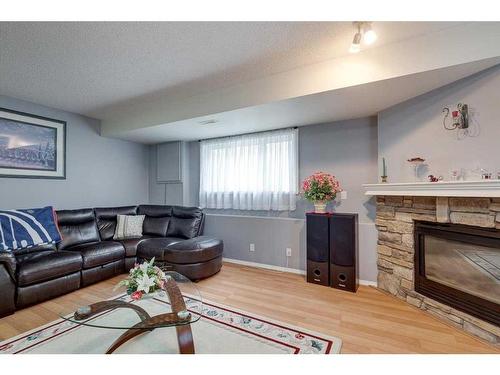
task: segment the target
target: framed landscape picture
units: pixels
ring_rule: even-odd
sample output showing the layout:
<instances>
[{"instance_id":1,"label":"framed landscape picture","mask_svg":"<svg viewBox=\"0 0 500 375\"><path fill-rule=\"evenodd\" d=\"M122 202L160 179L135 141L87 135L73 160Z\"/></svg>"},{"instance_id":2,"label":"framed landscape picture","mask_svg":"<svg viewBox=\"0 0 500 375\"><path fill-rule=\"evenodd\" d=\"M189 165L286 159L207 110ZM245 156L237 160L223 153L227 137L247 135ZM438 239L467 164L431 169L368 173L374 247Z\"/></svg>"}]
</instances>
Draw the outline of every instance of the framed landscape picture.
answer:
<instances>
[{"instance_id":1,"label":"framed landscape picture","mask_svg":"<svg viewBox=\"0 0 500 375\"><path fill-rule=\"evenodd\" d=\"M46 178L65 179L66 127L66 122L11 110L0 108L0 177L35 178Z\"/></svg>"}]
</instances>

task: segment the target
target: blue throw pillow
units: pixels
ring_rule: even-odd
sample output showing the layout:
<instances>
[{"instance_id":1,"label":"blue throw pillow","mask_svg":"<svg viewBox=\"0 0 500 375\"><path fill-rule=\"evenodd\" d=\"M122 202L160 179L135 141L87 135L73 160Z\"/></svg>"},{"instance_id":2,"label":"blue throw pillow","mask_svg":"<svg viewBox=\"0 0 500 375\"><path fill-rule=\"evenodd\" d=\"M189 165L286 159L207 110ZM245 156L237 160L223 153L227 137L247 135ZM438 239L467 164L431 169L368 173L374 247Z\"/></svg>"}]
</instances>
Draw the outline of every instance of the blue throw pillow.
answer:
<instances>
[{"instance_id":1,"label":"blue throw pillow","mask_svg":"<svg viewBox=\"0 0 500 375\"><path fill-rule=\"evenodd\" d=\"M42 208L11 210L0 210L0 250L10 251L20 249L46 244L56 243L61 241L61 236L56 223L53 207L50 206Z\"/></svg>"}]
</instances>

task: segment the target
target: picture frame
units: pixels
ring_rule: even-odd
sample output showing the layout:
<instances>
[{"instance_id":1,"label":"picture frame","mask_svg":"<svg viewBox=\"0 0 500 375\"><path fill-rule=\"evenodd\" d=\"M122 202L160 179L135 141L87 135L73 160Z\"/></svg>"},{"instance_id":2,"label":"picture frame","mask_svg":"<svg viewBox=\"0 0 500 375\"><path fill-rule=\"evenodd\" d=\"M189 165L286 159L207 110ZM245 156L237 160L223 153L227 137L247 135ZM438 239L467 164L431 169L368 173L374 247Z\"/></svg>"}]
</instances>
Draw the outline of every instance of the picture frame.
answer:
<instances>
[{"instance_id":1,"label":"picture frame","mask_svg":"<svg viewBox=\"0 0 500 375\"><path fill-rule=\"evenodd\" d=\"M0 177L19 178L62 179L66 179L66 122L59 120L4 108L0 108Z\"/></svg>"}]
</instances>

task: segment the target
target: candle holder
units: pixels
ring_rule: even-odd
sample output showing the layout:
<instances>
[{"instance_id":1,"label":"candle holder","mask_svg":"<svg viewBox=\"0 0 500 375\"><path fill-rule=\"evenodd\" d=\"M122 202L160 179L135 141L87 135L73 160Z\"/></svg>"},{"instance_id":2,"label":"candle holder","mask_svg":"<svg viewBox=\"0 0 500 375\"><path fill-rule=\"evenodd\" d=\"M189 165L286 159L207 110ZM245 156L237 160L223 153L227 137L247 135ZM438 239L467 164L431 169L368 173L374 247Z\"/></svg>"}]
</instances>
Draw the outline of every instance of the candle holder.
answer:
<instances>
[{"instance_id":1,"label":"candle holder","mask_svg":"<svg viewBox=\"0 0 500 375\"><path fill-rule=\"evenodd\" d=\"M387 168L385 159L383 156L382 161L382 171L381 182L383 183L387 183L387 177L388 179L387 172Z\"/></svg>"}]
</instances>

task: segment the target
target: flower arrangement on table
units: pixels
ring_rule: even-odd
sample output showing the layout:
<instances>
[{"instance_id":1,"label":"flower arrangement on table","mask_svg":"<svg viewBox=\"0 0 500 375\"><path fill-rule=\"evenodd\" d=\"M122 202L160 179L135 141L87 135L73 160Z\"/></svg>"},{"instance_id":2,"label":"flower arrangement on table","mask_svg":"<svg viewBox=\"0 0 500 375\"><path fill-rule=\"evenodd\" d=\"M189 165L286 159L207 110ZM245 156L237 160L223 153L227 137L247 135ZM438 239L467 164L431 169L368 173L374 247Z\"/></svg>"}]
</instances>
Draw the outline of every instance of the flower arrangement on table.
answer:
<instances>
[{"instance_id":1,"label":"flower arrangement on table","mask_svg":"<svg viewBox=\"0 0 500 375\"><path fill-rule=\"evenodd\" d=\"M130 295L133 300L139 300L145 295L157 292L157 291L164 290L166 281L166 275L159 267L154 265L154 258L148 262L146 261L141 264L136 263L134 267L130 270L127 278L118 283L117 288L124 285L127 289L127 294Z\"/></svg>"},{"instance_id":2,"label":"flower arrangement on table","mask_svg":"<svg viewBox=\"0 0 500 375\"><path fill-rule=\"evenodd\" d=\"M308 177L303 181L302 188L304 197L308 200L314 203L316 213L326 213L326 204L336 198L336 194L342 191L338 180L333 175L319 171Z\"/></svg>"}]
</instances>

